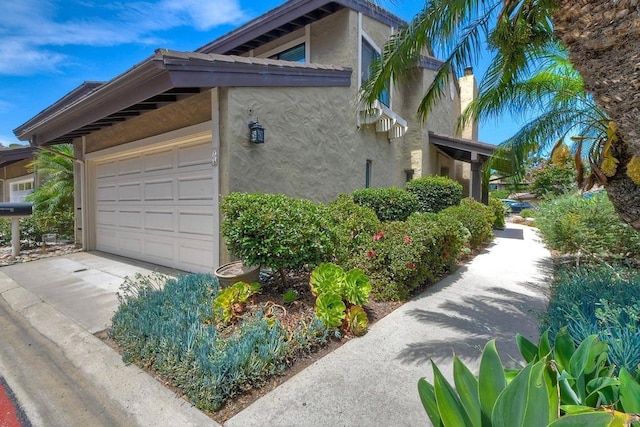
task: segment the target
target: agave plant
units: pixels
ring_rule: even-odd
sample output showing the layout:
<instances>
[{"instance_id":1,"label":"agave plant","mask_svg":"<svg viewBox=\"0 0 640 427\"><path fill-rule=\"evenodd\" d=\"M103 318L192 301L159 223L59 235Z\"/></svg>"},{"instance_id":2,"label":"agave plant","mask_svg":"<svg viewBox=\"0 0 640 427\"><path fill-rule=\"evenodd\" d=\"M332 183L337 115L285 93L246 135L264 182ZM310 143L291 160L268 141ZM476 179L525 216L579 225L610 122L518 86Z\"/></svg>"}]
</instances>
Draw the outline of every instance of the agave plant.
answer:
<instances>
[{"instance_id":1,"label":"agave plant","mask_svg":"<svg viewBox=\"0 0 640 427\"><path fill-rule=\"evenodd\" d=\"M640 385L625 369L621 369L619 377L613 376L613 367L607 366L607 343L598 342L595 335L588 337L576 349L571 339L564 331L556 337L555 348L550 348L547 331L543 335L538 346L519 335L515 339L527 365L519 370L504 369L493 340L486 344L482 353L478 378L454 355L453 372L455 388L446 380L436 365L432 362L434 380L432 384L421 378L418 383L418 391L427 414L434 426L551 426L556 427L578 425L601 426L626 426L640 420Z\"/></svg>"}]
</instances>

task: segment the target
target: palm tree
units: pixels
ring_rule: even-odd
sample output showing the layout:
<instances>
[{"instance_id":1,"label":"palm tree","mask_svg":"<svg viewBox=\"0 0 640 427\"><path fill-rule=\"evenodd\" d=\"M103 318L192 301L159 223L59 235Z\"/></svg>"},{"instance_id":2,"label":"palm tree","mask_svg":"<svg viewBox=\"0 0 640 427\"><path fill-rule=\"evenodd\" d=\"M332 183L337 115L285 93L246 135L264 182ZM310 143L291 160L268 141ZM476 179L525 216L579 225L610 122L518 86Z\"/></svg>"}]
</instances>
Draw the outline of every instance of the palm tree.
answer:
<instances>
[{"instance_id":1,"label":"palm tree","mask_svg":"<svg viewBox=\"0 0 640 427\"><path fill-rule=\"evenodd\" d=\"M27 200L33 202L35 211L49 214L53 216L63 213L73 212L74 198L73 159L73 146L69 144L60 144L44 150L40 150L35 154L33 162L28 166L36 171L39 183L33 193L28 196Z\"/></svg>"},{"instance_id":2,"label":"palm tree","mask_svg":"<svg viewBox=\"0 0 640 427\"><path fill-rule=\"evenodd\" d=\"M595 101L602 109L591 110L595 115L586 126L585 138L592 138L594 150L590 151L594 177L607 188L609 196L622 219L640 231L640 160L632 155L640 152L640 135L634 129L639 126L636 119L630 119L638 110L637 103L633 101L640 83L640 70L629 74L632 83L627 83L621 75L621 68L612 72L618 77L617 86L635 86L636 93L627 92L628 98L616 98L606 87L602 70L610 70L609 64L602 63L594 51L602 54L603 46L619 52L626 47L611 48L618 37L605 27L612 17L616 18L616 26L628 40L626 49L633 49L638 43L631 43L640 31L640 19L631 0L621 0L616 7L605 1L533 0L430 0L408 26L395 34L385 46L379 62L372 69L372 78L363 88L363 101L372 103L377 94L385 90L390 81L399 80L406 76L421 55L439 49L445 60L420 104L418 112L424 120L434 104L444 93L449 81L479 56L483 37L487 42L493 55L491 63L480 84L480 94L492 94L487 99L497 100L495 104L477 104L475 109L469 110L470 117L477 118L501 108L501 100L512 99L515 90L530 78L531 69L546 62L560 51L554 29L570 48L570 58L578 64L576 68L584 74L584 67L588 68L583 88L595 95ZM523 129L522 134L535 130L542 135L542 129L555 130L554 124L574 120L585 125L584 117L570 108L558 109L540 117L535 128ZM638 55L615 58L614 64L633 63L632 67L639 62ZM607 175L599 172L606 158L609 166L614 160L620 166ZM627 108L612 108L612 100L626 101ZM617 124L608 124L607 113ZM599 31L604 35L604 42L599 42ZM559 103L559 108L572 105ZM592 71L593 67L600 67L599 71ZM581 97L592 104L589 98Z\"/></svg>"}]
</instances>

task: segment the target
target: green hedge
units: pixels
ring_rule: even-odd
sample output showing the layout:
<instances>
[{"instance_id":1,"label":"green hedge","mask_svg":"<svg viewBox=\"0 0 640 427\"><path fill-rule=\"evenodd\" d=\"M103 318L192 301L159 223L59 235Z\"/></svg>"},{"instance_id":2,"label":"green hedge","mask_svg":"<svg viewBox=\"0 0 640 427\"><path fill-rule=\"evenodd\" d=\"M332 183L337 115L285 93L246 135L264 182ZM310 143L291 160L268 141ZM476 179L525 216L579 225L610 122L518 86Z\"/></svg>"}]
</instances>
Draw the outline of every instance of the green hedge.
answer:
<instances>
[{"instance_id":1,"label":"green hedge","mask_svg":"<svg viewBox=\"0 0 640 427\"><path fill-rule=\"evenodd\" d=\"M471 249L477 248L484 242L490 239L492 227L496 218L493 209L481 203L477 202L471 198L467 198L462 200L459 206L453 206L441 211L440 215L450 216L461 222L469 231L471 235L469 242Z\"/></svg>"},{"instance_id":2,"label":"green hedge","mask_svg":"<svg viewBox=\"0 0 640 427\"><path fill-rule=\"evenodd\" d=\"M433 175L412 180L406 183L406 190L416 195L419 201L419 212L432 212L436 213L448 207L458 205L462 198L463 187L460 183L447 177L441 176Z\"/></svg>"},{"instance_id":3,"label":"green hedge","mask_svg":"<svg viewBox=\"0 0 640 427\"><path fill-rule=\"evenodd\" d=\"M419 200L415 195L404 190L393 187L391 188L372 188L357 190L353 193L353 199L355 203L373 209L380 221L403 221L419 209Z\"/></svg>"},{"instance_id":4,"label":"green hedge","mask_svg":"<svg viewBox=\"0 0 640 427\"><path fill-rule=\"evenodd\" d=\"M455 265L455 260L465 243L465 239L468 234L463 226L454 219L431 214L414 214L405 222L386 222L382 224L380 231L371 237L369 244L364 246L360 254L353 259L350 266L362 269L371 279L373 296L380 300L406 300L414 290L425 284L432 282Z\"/></svg>"},{"instance_id":5,"label":"green hedge","mask_svg":"<svg viewBox=\"0 0 640 427\"><path fill-rule=\"evenodd\" d=\"M330 259L333 253L333 238L330 232L331 227L326 206L306 200L291 198L283 195L267 194L232 193L224 198L220 208L224 216L221 228L228 249L247 264L267 266L277 270L302 267L306 264L318 264L323 261Z\"/></svg>"},{"instance_id":6,"label":"green hedge","mask_svg":"<svg viewBox=\"0 0 640 427\"><path fill-rule=\"evenodd\" d=\"M496 199L489 199L489 206L492 210L494 215L495 215L495 219L493 225L493 229L504 229L506 224L505 223L505 206L500 200Z\"/></svg>"},{"instance_id":7,"label":"green hedge","mask_svg":"<svg viewBox=\"0 0 640 427\"><path fill-rule=\"evenodd\" d=\"M600 340L605 341L609 344L609 364L624 368L637 375L640 362L640 272L635 268L630 268L619 264L612 267L567 267L557 270L552 288L552 293L547 311L542 318L541 331L549 328L552 339L564 325L576 344L592 334L597 334Z\"/></svg>"},{"instance_id":8,"label":"green hedge","mask_svg":"<svg viewBox=\"0 0 640 427\"><path fill-rule=\"evenodd\" d=\"M358 251L362 246L369 242L371 238L380 228L381 224L375 213L372 209L356 204L349 195L342 194L338 196L339 197L328 205L328 213L331 226L332 235L335 239L334 244L334 257L337 264L344 266Z\"/></svg>"},{"instance_id":9,"label":"green hedge","mask_svg":"<svg viewBox=\"0 0 640 427\"><path fill-rule=\"evenodd\" d=\"M536 219L536 224L549 248L570 254L579 252L583 254L622 256L624 257L640 255L640 234L631 227L620 220L606 194L602 193L587 199L578 195L567 195L540 204L537 210Z\"/></svg>"},{"instance_id":10,"label":"green hedge","mask_svg":"<svg viewBox=\"0 0 640 427\"><path fill-rule=\"evenodd\" d=\"M57 235L58 240L73 240L74 236L74 219L73 212L62 212L54 215L47 213L36 211L31 217L20 218L20 225L21 241L28 247L39 245L42 241L43 234L49 234L53 233ZM0 219L0 245L5 246L11 244L11 231L12 227L10 219Z\"/></svg>"},{"instance_id":11,"label":"green hedge","mask_svg":"<svg viewBox=\"0 0 640 427\"><path fill-rule=\"evenodd\" d=\"M194 405L203 410L216 410L234 396L260 386L268 379L283 372L294 356L326 342L327 331L318 319L306 319L291 333L278 320L266 319L260 315L246 316L231 334L227 331L221 335L213 321L213 299L218 295L218 283L212 275L196 274L167 280L137 276L135 280L127 280L123 286L123 293L119 295L120 305L112 320L113 325L109 333L123 351L123 359L155 370L186 394Z\"/></svg>"}]
</instances>

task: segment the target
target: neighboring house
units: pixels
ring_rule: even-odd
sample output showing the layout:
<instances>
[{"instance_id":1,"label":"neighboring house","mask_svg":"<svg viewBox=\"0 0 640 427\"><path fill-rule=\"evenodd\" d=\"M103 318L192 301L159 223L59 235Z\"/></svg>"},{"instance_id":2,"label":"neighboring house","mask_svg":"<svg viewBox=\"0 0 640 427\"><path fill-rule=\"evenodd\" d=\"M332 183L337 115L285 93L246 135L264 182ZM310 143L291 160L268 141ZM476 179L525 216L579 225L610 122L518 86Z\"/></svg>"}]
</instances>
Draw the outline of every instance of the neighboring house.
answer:
<instances>
[{"instance_id":1,"label":"neighboring house","mask_svg":"<svg viewBox=\"0 0 640 427\"><path fill-rule=\"evenodd\" d=\"M24 202L27 195L31 194L35 187L35 176L27 166L33 159L33 153L36 148L29 146L16 148L16 147L0 149L0 181L2 184L0 187L0 202Z\"/></svg>"},{"instance_id":2,"label":"neighboring house","mask_svg":"<svg viewBox=\"0 0 640 427\"><path fill-rule=\"evenodd\" d=\"M362 81L368 77L368 67L394 30L406 23L373 3L360 0L291 0L192 53L158 49L152 56L108 82L84 84L15 130L17 136L35 146L72 142L76 152L77 231L84 249L94 249L191 271L208 271L230 258L219 238L219 198L234 191L281 193L326 202L343 193L366 187L403 186L408 179L439 173L460 179L475 198L480 198L480 166L494 147L477 142L477 126L465 130L466 139L455 137L455 124L463 100L473 97L476 82L471 72L457 84L452 83L447 94L423 125L416 117L417 107L441 62L425 55L408 82L393 86L371 110L359 108L357 97ZM264 128L264 144L250 143L249 128L258 124Z\"/></svg>"}]
</instances>

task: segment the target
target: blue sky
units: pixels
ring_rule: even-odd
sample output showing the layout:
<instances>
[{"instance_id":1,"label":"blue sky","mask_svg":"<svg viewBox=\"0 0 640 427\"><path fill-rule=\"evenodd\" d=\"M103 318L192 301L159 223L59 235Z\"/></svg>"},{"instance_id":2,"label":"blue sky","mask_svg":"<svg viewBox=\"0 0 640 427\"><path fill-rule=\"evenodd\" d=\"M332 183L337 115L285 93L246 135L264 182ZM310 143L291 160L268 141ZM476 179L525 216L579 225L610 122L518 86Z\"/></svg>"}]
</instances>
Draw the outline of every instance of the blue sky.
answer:
<instances>
[{"instance_id":1,"label":"blue sky","mask_svg":"<svg viewBox=\"0 0 640 427\"><path fill-rule=\"evenodd\" d=\"M6 145L19 142L11 131L85 81L107 81L150 56L157 47L181 50L193 50L246 22L279 5L284 0L126 0L122 1L102 0L21 0L5 2L0 13L0 121L0 144ZM505 118L496 123L480 124L480 141L497 144L512 134L519 125L510 118ZM410 20L423 3L415 0L378 0L379 4L406 20ZM482 62L475 69L479 78L486 67Z\"/></svg>"}]
</instances>

